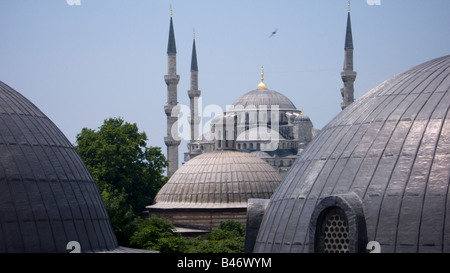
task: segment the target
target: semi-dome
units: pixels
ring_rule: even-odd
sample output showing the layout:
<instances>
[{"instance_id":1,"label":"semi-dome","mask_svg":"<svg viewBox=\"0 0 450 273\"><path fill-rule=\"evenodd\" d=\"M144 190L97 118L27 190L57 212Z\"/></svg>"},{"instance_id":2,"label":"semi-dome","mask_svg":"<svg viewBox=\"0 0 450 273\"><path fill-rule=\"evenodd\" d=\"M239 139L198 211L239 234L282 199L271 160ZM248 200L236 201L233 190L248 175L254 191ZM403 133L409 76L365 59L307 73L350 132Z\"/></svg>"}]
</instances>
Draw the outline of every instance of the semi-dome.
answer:
<instances>
[{"instance_id":1,"label":"semi-dome","mask_svg":"<svg viewBox=\"0 0 450 273\"><path fill-rule=\"evenodd\" d=\"M275 140L277 141L282 140L286 140L279 133L277 130L272 129L265 126L257 126L259 127L254 127L249 129L249 130L244 131L237 136L237 140L238 142L243 141L270 141Z\"/></svg>"},{"instance_id":2,"label":"semi-dome","mask_svg":"<svg viewBox=\"0 0 450 273\"><path fill-rule=\"evenodd\" d=\"M300 114L295 117L294 122L294 123L311 122L311 120L308 115L307 115L302 111L301 110Z\"/></svg>"},{"instance_id":3,"label":"semi-dome","mask_svg":"<svg viewBox=\"0 0 450 273\"><path fill-rule=\"evenodd\" d=\"M218 208L247 207L247 200L250 198L270 198L274 191L281 181L281 177L275 169L263 160L250 154L228 150L218 150L218 151L202 154L188 161L175 172L169 180L158 193L155 199L155 204L148 208Z\"/></svg>"},{"instance_id":4,"label":"semi-dome","mask_svg":"<svg viewBox=\"0 0 450 273\"><path fill-rule=\"evenodd\" d=\"M248 106L254 106L256 109L260 106L266 106L269 111L271 106L278 106L280 110L285 111L283 110L290 111L297 111L295 106L287 97L280 93L276 91L268 89L256 89L245 94L238 98L233 104L235 109L239 109L239 107L243 107L245 109L249 109Z\"/></svg>"},{"instance_id":5,"label":"semi-dome","mask_svg":"<svg viewBox=\"0 0 450 273\"><path fill-rule=\"evenodd\" d=\"M67 247L69 242L78 241L82 252L109 251L117 248L117 240L112 230L109 218L94 180L80 157L72 145L52 121L27 99L4 83L0 81L0 252L68 252Z\"/></svg>"},{"instance_id":6,"label":"semi-dome","mask_svg":"<svg viewBox=\"0 0 450 273\"><path fill-rule=\"evenodd\" d=\"M450 200L449 196L450 164L450 56L445 56L422 64L395 76L384 82L350 105L325 126L300 155L270 200L259 230L255 245L254 252L319 252L336 251L365 252L369 242L382 252L450 252Z\"/></svg>"}]
</instances>

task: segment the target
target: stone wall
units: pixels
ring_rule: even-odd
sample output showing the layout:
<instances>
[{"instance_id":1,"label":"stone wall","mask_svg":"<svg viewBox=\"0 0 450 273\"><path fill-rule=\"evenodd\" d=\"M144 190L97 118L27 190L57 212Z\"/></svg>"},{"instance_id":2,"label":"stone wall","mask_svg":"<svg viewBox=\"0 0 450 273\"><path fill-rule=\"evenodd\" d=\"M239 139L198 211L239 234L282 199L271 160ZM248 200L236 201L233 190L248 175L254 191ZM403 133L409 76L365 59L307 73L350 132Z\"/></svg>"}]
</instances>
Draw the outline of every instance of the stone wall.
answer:
<instances>
[{"instance_id":1,"label":"stone wall","mask_svg":"<svg viewBox=\"0 0 450 273\"><path fill-rule=\"evenodd\" d=\"M194 228L198 229L211 230L218 228L221 222L228 220L232 220L240 223L244 225L246 224L246 208L237 208L215 209L191 209L149 209L149 216L155 215L159 217L163 217L169 219L174 226L181 227Z\"/></svg>"}]
</instances>

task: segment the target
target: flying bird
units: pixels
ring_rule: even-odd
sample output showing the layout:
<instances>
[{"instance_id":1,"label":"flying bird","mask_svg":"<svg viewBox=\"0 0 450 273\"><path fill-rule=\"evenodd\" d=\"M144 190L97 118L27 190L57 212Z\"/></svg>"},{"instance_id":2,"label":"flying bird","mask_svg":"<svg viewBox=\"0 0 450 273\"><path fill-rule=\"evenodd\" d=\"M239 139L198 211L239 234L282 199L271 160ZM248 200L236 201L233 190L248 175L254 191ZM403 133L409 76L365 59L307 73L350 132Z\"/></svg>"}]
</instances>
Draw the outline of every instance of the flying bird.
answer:
<instances>
[{"instance_id":1,"label":"flying bird","mask_svg":"<svg viewBox=\"0 0 450 273\"><path fill-rule=\"evenodd\" d=\"M278 29L275 29L271 34L269 37L270 39L272 37L277 33Z\"/></svg>"}]
</instances>

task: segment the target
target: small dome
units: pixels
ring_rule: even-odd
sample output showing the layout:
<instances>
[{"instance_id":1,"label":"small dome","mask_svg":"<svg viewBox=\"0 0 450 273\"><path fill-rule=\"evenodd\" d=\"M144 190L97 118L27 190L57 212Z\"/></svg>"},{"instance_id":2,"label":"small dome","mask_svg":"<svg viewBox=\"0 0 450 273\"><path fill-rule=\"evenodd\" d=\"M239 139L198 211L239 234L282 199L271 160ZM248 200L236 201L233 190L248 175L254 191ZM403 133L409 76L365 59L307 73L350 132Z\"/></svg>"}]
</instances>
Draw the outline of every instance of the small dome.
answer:
<instances>
[{"instance_id":1,"label":"small dome","mask_svg":"<svg viewBox=\"0 0 450 273\"><path fill-rule=\"evenodd\" d=\"M249 129L249 130L244 131L237 136L237 141L260 141L281 140L286 140L279 133L279 132L270 128L263 126L257 126L259 127L254 127Z\"/></svg>"},{"instance_id":2,"label":"small dome","mask_svg":"<svg viewBox=\"0 0 450 273\"><path fill-rule=\"evenodd\" d=\"M108 215L95 182L84 163L72 145L52 121L27 99L4 83L0 81L0 252L70 252L66 248L70 241L80 242L81 252L107 251L117 249L117 242Z\"/></svg>"},{"instance_id":3,"label":"small dome","mask_svg":"<svg viewBox=\"0 0 450 273\"><path fill-rule=\"evenodd\" d=\"M188 161L175 172L170 179L163 187L156 196L154 205L147 208L220 208L247 207L247 200L250 198L261 198L266 199L270 197L280 182L281 178L277 171L271 166L263 160L250 154L233 151L217 151L209 153L204 153Z\"/></svg>"},{"instance_id":4,"label":"small dome","mask_svg":"<svg viewBox=\"0 0 450 273\"><path fill-rule=\"evenodd\" d=\"M311 122L311 121L308 115L307 115L302 111L301 110L300 114L295 117L294 122L295 123L307 122Z\"/></svg>"},{"instance_id":5,"label":"small dome","mask_svg":"<svg viewBox=\"0 0 450 273\"><path fill-rule=\"evenodd\" d=\"M325 126L299 156L272 197L263 218L255 245L254 252L302 252L323 251L337 247L356 252L365 252L368 242L375 241L381 245L381 252L450 252L449 200L450 171L450 55L429 61L395 76L379 85L347 107ZM343 235L347 239L336 243L327 239L332 235ZM344 228L335 233L326 227L339 223Z\"/></svg>"},{"instance_id":6,"label":"small dome","mask_svg":"<svg viewBox=\"0 0 450 273\"><path fill-rule=\"evenodd\" d=\"M262 105L267 106L267 109L270 110L270 107L275 105L279 107L279 110L292 110L296 111L297 110L295 106L287 97L282 94L270 89L263 90L254 90L247 93L238 98L233 104L234 107L244 107L246 110L248 106L253 106L257 108Z\"/></svg>"},{"instance_id":7,"label":"small dome","mask_svg":"<svg viewBox=\"0 0 450 273\"><path fill-rule=\"evenodd\" d=\"M266 85L262 80L258 85L257 88L257 90L264 90L268 89Z\"/></svg>"}]
</instances>

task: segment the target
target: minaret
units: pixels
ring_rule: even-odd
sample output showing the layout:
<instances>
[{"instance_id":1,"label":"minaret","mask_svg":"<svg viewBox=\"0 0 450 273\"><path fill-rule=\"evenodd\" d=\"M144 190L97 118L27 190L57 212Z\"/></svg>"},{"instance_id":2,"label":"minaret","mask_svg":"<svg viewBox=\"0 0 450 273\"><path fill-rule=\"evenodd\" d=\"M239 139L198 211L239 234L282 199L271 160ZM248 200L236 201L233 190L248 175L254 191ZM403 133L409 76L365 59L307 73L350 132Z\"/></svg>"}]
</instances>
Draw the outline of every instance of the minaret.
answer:
<instances>
[{"instance_id":1,"label":"minaret","mask_svg":"<svg viewBox=\"0 0 450 273\"><path fill-rule=\"evenodd\" d=\"M173 27L172 10L171 11L170 26L167 52L168 58L168 74L163 77L167 85L167 105L165 105L164 109L167 116L167 137L164 138L165 145L167 146L167 155L168 163L167 176L172 176L178 168L178 147L181 141L178 135L178 115L179 109L174 107L178 106L177 95L177 85L181 76L176 74L176 48L174 31Z\"/></svg>"},{"instance_id":2,"label":"minaret","mask_svg":"<svg viewBox=\"0 0 450 273\"><path fill-rule=\"evenodd\" d=\"M341 75L344 86L341 90L341 94L343 98L341 105L342 110L344 109L354 101L354 83L356 76L356 72L353 71L353 46L351 25L350 12L350 0L348 3L348 13L346 34L344 51L345 49L345 57L343 71Z\"/></svg>"},{"instance_id":3,"label":"minaret","mask_svg":"<svg viewBox=\"0 0 450 273\"><path fill-rule=\"evenodd\" d=\"M191 134L190 143L193 144L199 139L199 126L201 118L199 114L199 100L201 92L198 88L198 70L196 49L195 36L195 30L194 32L191 63L191 69L190 90L188 90L188 94L190 101L190 124Z\"/></svg>"}]
</instances>

